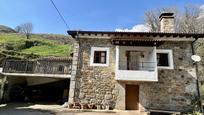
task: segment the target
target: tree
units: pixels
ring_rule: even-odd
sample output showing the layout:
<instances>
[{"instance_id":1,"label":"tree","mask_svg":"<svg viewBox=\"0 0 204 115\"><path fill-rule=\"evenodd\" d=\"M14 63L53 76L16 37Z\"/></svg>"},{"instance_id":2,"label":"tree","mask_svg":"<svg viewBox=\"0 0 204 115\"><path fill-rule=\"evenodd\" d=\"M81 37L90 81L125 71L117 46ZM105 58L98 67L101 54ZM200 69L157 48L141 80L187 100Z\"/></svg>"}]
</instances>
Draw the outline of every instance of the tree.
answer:
<instances>
[{"instance_id":1,"label":"tree","mask_svg":"<svg viewBox=\"0 0 204 115\"><path fill-rule=\"evenodd\" d=\"M21 27L20 26L16 26L15 29L16 32L19 33L20 33Z\"/></svg>"},{"instance_id":2,"label":"tree","mask_svg":"<svg viewBox=\"0 0 204 115\"><path fill-rule=\"evenodd\" d=\"M160 32L160 21L159 17L161 13L166 12L173 12L175 17L177 17L178 13L178 9L173 7L168 7L170 8L163 8L153 11L149 11L145 13L146 18L145 20L148 25L149 25L151 33L152 32ZM175 25L177 25L177 18L175 18Z\"/></svg>"},{"instance_id":3,"label":"tree","mask_svg":"<svg viewBox=\"0 0 204 115\"><path fill-rule=\"evenodd\" d=\"M25 34L27 39L29 39L33 29L33 27L32 23L25 23L23 24L22 24L16 27L15 30L18 32Z\"/></svg>"},{"instance_id":4,"label":"tree","mask_svg":"<svg viewBox=\"0 0 204 115\"><path fill-rule=\"evenodd\" d=\"M149 25L151 33L152 32L159 32L160 30L160 25L158 16L157 12L151 11L149 11L145 13L146 19L146 23Z\"/></svg>"},{"instance_id":5,"label":"tree","mask_svg":"<svg viewBox=\"0 0 204 115\"><path fill-rule=\"evenodd\" d=\"M160 30L160 24L159 15L163 12L172 12L174 13L175 21L175 32L188 33L199 33L204 32L204 28L203 30L204 24L204 14L199 6L191 5L185 7L184 12L179 11L178 8L164 8L153 11L149 11L145 13L146 18L146 22L149 26L151 31L154 32L159 32ZM203 13L203 17L201 14Z\"/></svg>"},{"instance_id":6,"label":"tree","mask_svg":"<svg viewBox=\"0 0 204 115\"><path fill-rule=\"evenodd\" d=\"M185 10L183 14L180 19L179 24L178 32L191 33L196 33L201 32L199 28L200 27L199 23L201 20L199 18L201 11L201 9L197 6L189 6L185 7Z\"/></svg>"}]
</instances>

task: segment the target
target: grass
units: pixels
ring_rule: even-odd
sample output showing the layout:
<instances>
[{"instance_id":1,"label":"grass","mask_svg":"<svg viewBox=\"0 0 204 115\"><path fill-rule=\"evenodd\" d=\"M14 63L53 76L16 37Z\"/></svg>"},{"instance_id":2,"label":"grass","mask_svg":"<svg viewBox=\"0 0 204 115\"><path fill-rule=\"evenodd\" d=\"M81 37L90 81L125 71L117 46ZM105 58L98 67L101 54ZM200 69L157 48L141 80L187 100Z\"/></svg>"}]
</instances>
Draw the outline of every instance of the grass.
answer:
<instances>
[{"instance_id":1,"label":"grass","mask_svg":"<svg viewBox=\"0 0 204 115\"><path fill-rule=\"evenodd\" d=\"M0 34L0 46L2 47L6 44L11 44L16 47L17 47L24 44L25 40L26 40L22 35L18 34Z\"/></svg>"},{"instance_id":2,"label":"grass","mask_svg":"<svg viewBox=\"0 0 204 115\"><path fill-rule=\"evenodd\" d=\"M8 41L12 42L16 42L21 40L25 40L25 37L23 35L19 34L0 34L0 43L10 42Z\"/></svg>"},{"instance_id":3,"label":"grass","mask_svg":"<svg viewBox=\"0 0 204 115\"><path fill-rule=\"evenodd\" d=\"M25 35L20 34L16 33L3 33L5 34L0 34L0 51L14 51L19 53L19 54L23 53L26 54L35 54L40 56L38 57L56 56L65 57L69 57L70 54L72 50L72 48L70 44L66 44L59 43L57 39L55 40L51 40L46 37L45 39L45 35L37 34L32 35L30 39L26 39ZM52 35L48 35L51 36L52 38ZM63 36L62 34L61 38Z\"/></svg>"},{"instance_id":4,"label":"grass","mask_svg":"<svg viewBox=\"0 0 204 115\"><path fill-rule=\"evenodd\" d=\"M65 45L43 45L41 46L35 46L28 49L22 50L23 53L32 53L38 55L40 55L44 57L49 56L54 56L65 57L69 57L69 55L72 49L71 46Z\"/></svg>"}]
</instances>

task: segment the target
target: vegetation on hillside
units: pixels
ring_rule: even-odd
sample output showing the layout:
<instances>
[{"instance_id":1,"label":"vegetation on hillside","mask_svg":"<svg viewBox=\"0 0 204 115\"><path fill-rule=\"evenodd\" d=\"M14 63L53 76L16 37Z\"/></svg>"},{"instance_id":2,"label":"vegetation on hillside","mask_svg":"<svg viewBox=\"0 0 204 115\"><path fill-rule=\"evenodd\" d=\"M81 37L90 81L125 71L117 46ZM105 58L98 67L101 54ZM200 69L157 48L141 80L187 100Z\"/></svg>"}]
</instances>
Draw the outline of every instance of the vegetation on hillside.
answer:
<instances>
[{"instance_id":1,"label":"vegetation on hillside","mask_svg":"<svg viewBox=\"0 0 204 115\"><path fill-rule=\"evenodd\" d=\"M0 33L15 33L17 32L13 29L7 26L1 25L0 26Z\"/></svg>"},{"instance_id":2,"label":"vegetation on hillside","mask_svg":"<svg viewBox=\"0 0 204 115\"><path fill-rule=\"evenodd\" d=\"M34 59L36 58L53 56L62 57L69 57L71 52L72 52L72 46L69 37L61 35L55 35L43 34L34 34L30 36L30 39L26 39L26 36L22 34L18 33L0 33L0 62L1 62L6 58L13 58L17 59L28 58ZM49 36L54 36L55 39L49 39ZM59 39L62 39L63 37L63 40L60 40L57 39L57 36L59 36Z\"/></svg>"}]
</instances>

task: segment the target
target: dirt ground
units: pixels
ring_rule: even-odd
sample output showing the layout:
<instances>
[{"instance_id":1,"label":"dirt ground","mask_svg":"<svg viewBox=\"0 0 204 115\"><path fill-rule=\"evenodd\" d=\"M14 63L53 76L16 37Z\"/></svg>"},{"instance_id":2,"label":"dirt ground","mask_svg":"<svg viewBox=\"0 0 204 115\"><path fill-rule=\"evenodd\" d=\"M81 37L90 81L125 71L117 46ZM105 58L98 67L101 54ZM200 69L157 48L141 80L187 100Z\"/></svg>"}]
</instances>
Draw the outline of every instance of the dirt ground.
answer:
<instances>
[{"instance_id":1,"label":"dirt ground","mask_svg":"<svg viewBox=\"0 0 204 115\"><path fill-rule=\"evenodd\" d=\"M53 104L49 104L25 103L11 103L7 104L1 104L0 107L0 115L143 115L137 111L115 111L117 110L111 111L101 111L103 110L98 111L82 110L84 111L78 110L70 110L66 108L63 108L59 105Z\"/></svg>"}]
</instances>

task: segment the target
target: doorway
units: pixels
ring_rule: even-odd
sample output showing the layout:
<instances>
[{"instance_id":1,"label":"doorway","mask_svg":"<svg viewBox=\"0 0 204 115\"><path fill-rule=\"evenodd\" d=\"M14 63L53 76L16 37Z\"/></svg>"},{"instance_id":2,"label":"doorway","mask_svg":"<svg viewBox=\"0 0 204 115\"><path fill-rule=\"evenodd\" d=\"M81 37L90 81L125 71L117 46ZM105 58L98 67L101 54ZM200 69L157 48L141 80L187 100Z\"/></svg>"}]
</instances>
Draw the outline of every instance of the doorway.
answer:
<instances>
[{"instance_id":1,"label":"doorway","mask_svg":"<svg viewBox=\"0 0 204 115\"><path fill-rule=\"evenodd\" d=\"M139 64L141 52L135 51L128 51L126 52L127 54L127 70L139 70L140 68L140 62Z\"/></svg>"},{"instance_id":2,"label":"doorway","mask_svg":"<svg viewBox=\"0 0 204 115\"><path fill-rule=\"evenodd\" d=\"M126 110L139 110L139 85L126 85Z\"/></svg>"}]
</instances>

